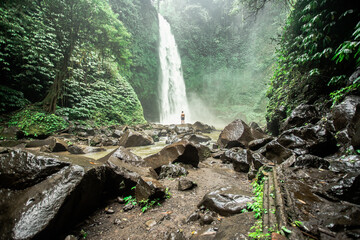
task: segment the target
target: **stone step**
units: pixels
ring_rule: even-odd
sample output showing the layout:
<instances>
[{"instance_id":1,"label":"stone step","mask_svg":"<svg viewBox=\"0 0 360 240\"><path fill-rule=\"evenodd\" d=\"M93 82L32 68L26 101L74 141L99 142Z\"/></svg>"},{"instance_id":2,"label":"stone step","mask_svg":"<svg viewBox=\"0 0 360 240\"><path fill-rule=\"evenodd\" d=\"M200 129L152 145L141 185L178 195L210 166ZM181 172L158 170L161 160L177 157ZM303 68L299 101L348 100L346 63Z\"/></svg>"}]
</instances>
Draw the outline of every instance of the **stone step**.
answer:
<instances>
[{"instance_id":1,"label":"stone step","mask_svg":"<svg viewBox=\"0 0 360 240\"><path fill-rule=\"evenodd\" d=\"M290 230L292 234L287 234L288 239L300 240L305 239L301 233L297 228L292 226L287 220L287 214L285 213L284 200L284 194L286 200L286 189L281 189L277 175L276 167L272 167L272 171L268 171L268 175L264 185L263 206L264 210L263 217L263 233L271 232L275 232L283 229L284 228Z\"/></svg>"}]
</instances>

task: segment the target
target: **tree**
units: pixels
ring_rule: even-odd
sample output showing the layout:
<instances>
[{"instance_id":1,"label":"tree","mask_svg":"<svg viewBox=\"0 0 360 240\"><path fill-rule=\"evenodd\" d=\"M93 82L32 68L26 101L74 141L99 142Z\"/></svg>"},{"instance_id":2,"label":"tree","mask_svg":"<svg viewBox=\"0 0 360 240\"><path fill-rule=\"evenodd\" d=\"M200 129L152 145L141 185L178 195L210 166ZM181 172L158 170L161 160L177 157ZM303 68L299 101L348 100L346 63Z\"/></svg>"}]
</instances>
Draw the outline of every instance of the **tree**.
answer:
<instances>
[{"instance_id":1,"label":"tree","mask_svg":"<svg viewBox=\"0 0 360 240\"><path fill-rule=\"evenodd\" d=\"M57 102L62 93L62 88L64 80L69 76L71 59L75 49L83 47L98 49L103 57L114 58L122 67L122 71L126 72L129 67L129 58L130 54L127 48L130 36L122 24L116 17L107 3L100 0L44 0L38 2L45 13L47 21L46 24L50 25L54 30L61 54L61 60L57 63L55 77L52 85L49 90L47 95L42 102L44 110L48 112L55 112Z\"/></svg>"}]
</instances>

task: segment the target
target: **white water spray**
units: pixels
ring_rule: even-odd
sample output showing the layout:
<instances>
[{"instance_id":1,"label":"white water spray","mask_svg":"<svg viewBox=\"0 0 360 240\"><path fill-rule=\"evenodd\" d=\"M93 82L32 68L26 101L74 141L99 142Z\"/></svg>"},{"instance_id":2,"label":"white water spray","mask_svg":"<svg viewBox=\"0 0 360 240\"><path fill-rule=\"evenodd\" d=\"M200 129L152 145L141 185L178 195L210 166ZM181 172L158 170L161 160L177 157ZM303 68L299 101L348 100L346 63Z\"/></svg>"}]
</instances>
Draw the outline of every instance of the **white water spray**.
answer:
<instances>
[{"instance_id":1,"label":"white water spray","mask_svg":"<svg viewBox=\"0 0 360 240\"><path fill-rule=\"evenodd\" d=\"M161 70L159 78L160 114L160 123L165 124L179 124L181 112L184 111L186 118L186 122L189 122L190 116L184 80L182 71L180 55L179 55L176 43L169 24L164 18L164 17L159 14L159 25L160 39L159 54Z\"/></svg>"}]
</instances>

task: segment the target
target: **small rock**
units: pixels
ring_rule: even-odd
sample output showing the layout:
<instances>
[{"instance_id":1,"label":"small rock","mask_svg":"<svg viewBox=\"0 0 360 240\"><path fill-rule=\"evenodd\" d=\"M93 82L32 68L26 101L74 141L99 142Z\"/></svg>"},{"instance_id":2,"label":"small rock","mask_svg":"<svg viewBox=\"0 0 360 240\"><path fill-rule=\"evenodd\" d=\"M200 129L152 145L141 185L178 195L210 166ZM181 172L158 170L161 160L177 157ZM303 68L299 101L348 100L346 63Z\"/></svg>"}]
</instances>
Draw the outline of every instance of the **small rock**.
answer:
<instances>
[{"instance_id":1,"label":"small rock","mask_svg":"<svg viewBox=\"0 0 360 240\"><path fill-rule=\"evenodd\" d=\"M121 204L125 203L124 199L121 197L117 197L117 202Z\"/></svg>"},{"instance_id":2,"label":"small rock","mask_svg":"<svg viewBox=\"0 0 360 240\"><path fill-rule=\"evenodd\" d=\"M194 212L186 219L186 223L197 221L200 217L199 213L198 212Z\"/></svg>"},{"instance_id":3,"label":"small rock","mask_svg":"<svg viewBox=\"0 0 360 240\"><path fill-rule=\"evenodd\" d=\"M182 232L178 232L174 233L175 232L171 233L170 233L167 238L167 240L185 240L186 238L184 236Z\"/></svg>"},{"instance_id":4,"label":"small rock","mask_svg":"<svg viewBox=\"0 0 360 240\"><path fill-rule=\"evenodd\" d=\"M69 235L64 239L67 240L77 240L77 238L73 235Z\"/></svg>"},{"instance_id":5,"label":"small rock","mask_svg":"<svg viewBox=\"0 0 360 240\"><path fill-rule=\"evenodd\" d=\"M153 219L149 220L145 223L146 226L150 228L156 225L158 223Z\"/></svg>"},{"instance_id":6,"label":"small rock","mask_svg":"<svg viewBox=\"0 0 360 240\"><path fill-rule=\"evenodd\" d=\"M214 221L213 217L207 214L206 214L202 216L200 222L202 223L200 224L206 225L210 224Z\"/></svg>"},{"instance_id":7,"label":"small rock","mask_svg":"<svg viewBox=\"0 0 360 240\"><path fill-rule=\"evenodd\" d=\"M114 222L115 225L120 225L121 224L121 220L119 219L115 219Z\"/></svg>"},{"instance_id":8,"label":"small rock","mask_svg":"<svg viewBox=\"0 0 360 240\"><path fill-rule=\"evenodd\" d=\"M112 214L116 212L110 207L111 208L105 208L105 212L108 214Z\"/></svg>"},{"instance_id":9,"label":"small rock","mask_svg":"<svg viewBox=\"0 0 360 240\"><path fill-rule=\"evenodd\" d=\"M197 187L197 184L187 179L182 177L182 178L179 179L178 184L178 190L182 191L189 190L195 187L196 185Z\"/></svg>"},{"instance_id":10,"label":"small rock","mask_svg":"<svg viewBox=\"0 0 360 240\"><path fill-rule=\"evenodd\" d=\"M123 208L124 211L128 211L134 208L134 205L130 203L126 204Z\"/></svg>"}]
</instances>

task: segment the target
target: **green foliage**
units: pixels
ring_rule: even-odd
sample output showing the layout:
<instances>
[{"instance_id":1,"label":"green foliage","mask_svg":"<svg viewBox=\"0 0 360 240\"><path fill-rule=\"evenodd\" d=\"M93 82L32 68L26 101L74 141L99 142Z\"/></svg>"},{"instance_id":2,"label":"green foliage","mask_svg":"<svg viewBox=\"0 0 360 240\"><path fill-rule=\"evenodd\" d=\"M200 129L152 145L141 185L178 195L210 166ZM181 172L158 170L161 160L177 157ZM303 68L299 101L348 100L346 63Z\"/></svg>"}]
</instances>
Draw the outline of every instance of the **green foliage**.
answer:
<instances>
[{"instance_id":1,"label":"green foliage","mask_svg":"<svg viewBox=\"0 0 360 240\"><path fill-rule=\"evenodd\" d=\"M143 111L140 103L133 89L126 79L130 74L131 55L130 50L130 34L112 10L108 2L99 0L46 0L34 1L30 0L20 1L3 1L0 7L1 18L0 25L0 73L2 77L2 82L0 86L0 97L5 100L0 102L0 112L7 112L16 110L28 104L41 101L49 90L48 99L62 99L59 103L58 114L67 116L72 120L91 121L97 125L112 124L132 124L144 122Z\"/></svg>"},{"instance_id":2,"label":"green foliage","mask_svg":"<svg viewBox=\"0 0 360 240\"><path fill-rule=\"evenodd\" d=\"M347 38L353 34L354 40L358 39L359 32L353 33L353 29L358 21L359 15L355 2L340 3L335 0L325 0L319 1L305 0L303 1L297 1L292 12L288 18L287 23L279 43L280 47L277 52L277 64L267 94L269 101L267 108L267 121L271 122L284 119L300 103L313 101L322 96L327 97L329 93L335 89L338 90L345 86L345 81L354 70L355 61L348 58L349 48L358 48L356 44L343 43ZM339 66L332 60L335 51L335 58L339 64L347 59L347 63ZM349 89L336 93L335 97L349 90ZM278 110L283 108L283 112Z\"/></svg>"},{"instance_id":3,"label":"green foliage","mask_svg":"<svg viewBox=\"0 0 360 240\"><path fill-rule=\"evenodd\" d=\"M131 34L131 42L129 46L132 55L131 74L129 77L129 81L139 98L144 108L144 114L146 118L154 121L158 121L158 106L157 102L158 98L158 71L160 67L159 63L158 54L159 35L157 11L155 10L150 1L132 0L124 0L120 1L116 0L110 0L110 4L114 12L115 12Z\"/></svg>"},{"instance_id":4,"label":"green foliage","mask_svg":"<svg viewBox=\"0 0 360 240\"><path fill-rule=\"evenodd\" d=\"M18 112L11 117L8 123L8 126L15 126L19 128L26 136L32 136L47 135L57 131L62 130L68 127L68 123L61 117L57 116L53 114L49 114L40 111L36 109L31 109L27 108Z\"/></svg>"},{"instance_id":5,"label":"green foliage","mask_svg":"<svg viewBox=\"0 0 360 240\"><path fill-rule=\"evenodd\" d=\"M2 99L0 103L0 113L2 113L6 112L10 110L13 110L21 108L30 103L24 96L25 95L21 92L2 85L0 85L0 99Z\"/></svg>"}]
</instances>

